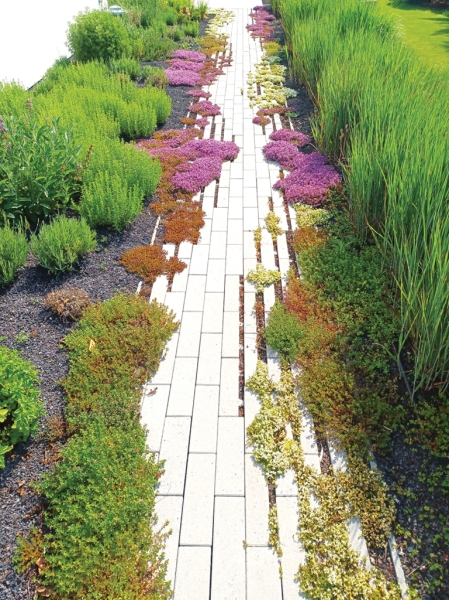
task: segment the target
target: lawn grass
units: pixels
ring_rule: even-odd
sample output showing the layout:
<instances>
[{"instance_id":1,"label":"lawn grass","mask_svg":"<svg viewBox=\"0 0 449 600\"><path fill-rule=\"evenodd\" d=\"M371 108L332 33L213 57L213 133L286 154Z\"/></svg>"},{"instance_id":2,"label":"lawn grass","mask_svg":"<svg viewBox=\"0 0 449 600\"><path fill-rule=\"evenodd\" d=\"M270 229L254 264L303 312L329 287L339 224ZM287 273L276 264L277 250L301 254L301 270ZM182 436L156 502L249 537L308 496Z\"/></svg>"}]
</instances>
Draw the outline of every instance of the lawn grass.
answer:
<instances>
[{"instance_id":1,"label":"lawn grass","mask_svg":"<svg viewBox=\"0 0 449 600\"><path fill-rule=\"evenodd\" d=\"M435 66L442 70L449 72L449 17L445 15L445 11L431 8L415 2L406 3L393 0L377 0L377 4L387 13L395 16L403 26L404 38L407 44L413 47L419 54L422 60L429 66Z\"/></svg>"}]
</instances>

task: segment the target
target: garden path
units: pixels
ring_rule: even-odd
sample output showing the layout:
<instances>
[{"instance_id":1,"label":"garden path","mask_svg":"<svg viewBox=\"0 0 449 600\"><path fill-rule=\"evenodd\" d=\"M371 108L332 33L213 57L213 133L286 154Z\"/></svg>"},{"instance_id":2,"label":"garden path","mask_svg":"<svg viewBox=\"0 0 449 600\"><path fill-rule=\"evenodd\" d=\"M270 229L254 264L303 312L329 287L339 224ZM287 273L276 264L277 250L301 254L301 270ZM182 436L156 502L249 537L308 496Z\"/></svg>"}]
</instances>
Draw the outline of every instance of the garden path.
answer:
<instances>
[{"instance_id":1,"label":"garden path","mask_svg":"<svg viewBox=\"0 0 449 600\"><path fill-rule=\"evenodd\" d=\"M225 27L234 61L210 88L211 100L221 107L222 115L215 118L215 139L234 140L241 150L234 163L225 162L219 183L212 182L204 191L203 206L206 216L199 244L181 243L178 256L189 265L183 273L175 275L171 289L167 292L167 279L161 276L153 286L152 297L174 310L181 324L178 332L172 338L158 372L146 388L142 404L142 421L148 428L149 448L165 461L165 472L160 482L157 508L160 524L168 520L173 531L167 542L168 576L173 583L175 600L288 600L302 597L294 579L303 553L295 538L298 521L296 485L291 471L278 481L276 497L283 555L279 560L268 544L269 493L263 473L252 457L251 449L245 442L245 431L259 409L259 400L239 383L254 374L257 362L257 328L254 314L255 288L243 278L257 263L253 233L270 211L269 198L285 232L295 224L293 210L289 220L281 195L271 188L279 176L279 167L264 160L262 152L273 126L266 126L266 133L252 122L257 110L250 107L245 93L247 74L262 55L260 43L249 36L245 26L252 21L247 8L235 9L235 19ZM264 228L261 249L262 262L267 269L279 269L284 280L290 266L286 234L278 236L278 261L270 235ZM320 459L310 424L305 419L302 440L306 462L320 470ZM268 352L269 374L278 379L280 366L275 355ZM265 312L269 311L275 300L275 290L272 284L264 292ZM170 256L174 254L174 246L164 245ZM358 535L353 535L354 545L359 545ZM209 124L204 137L212 136ZM278 129L282 125L276 115Z\"/></svg>"}]
</instances>

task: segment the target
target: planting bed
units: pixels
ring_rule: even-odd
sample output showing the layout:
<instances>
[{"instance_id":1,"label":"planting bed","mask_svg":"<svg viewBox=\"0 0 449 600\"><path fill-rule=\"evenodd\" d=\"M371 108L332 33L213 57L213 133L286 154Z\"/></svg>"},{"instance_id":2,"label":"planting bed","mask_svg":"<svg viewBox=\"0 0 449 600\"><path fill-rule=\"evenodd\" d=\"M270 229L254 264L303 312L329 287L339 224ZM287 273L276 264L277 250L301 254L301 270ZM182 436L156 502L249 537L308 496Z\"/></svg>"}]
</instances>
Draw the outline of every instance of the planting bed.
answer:
<instances>
[{"instance_id":1,"label":"planting bed","mask_svg":"<svg viewBox=\"0 0 449 600\"><path fill-rule=\"evenodd\" d=\"M405 597L435 600L448 592L447 524L449 513L445 483L445 440L432 439L432 422L445 431L447 396L418 391L412 404L391 350L402 338L401 320L410 316L392 309L398 300L387 259L363 228L365 215L353 205L356 192L348 149L349 126L329 141L321 103L327 91L325 78L317 94L300 62L294 29L316 13L311 0L274 0L286 30L266 6L218 12L199 28L203 37L164 59L145 63L147 71L125 58L109 64L113 73L149 73L145 87L140 77L138 93L123 74L119 85L100 63L77 68L60 65L45 79L27 110L55 109L55 96L68 94L75 79L83 101L97 103L96 119L107 132L90 147L91 124L83 123L78 132L87 157L84 165L73 166L75 197L81 192L81 211L91 223L100 217L122 232L96 227L97 247L68 274L52 277L32 257L0 295L0 332L3 346L17 349L38 369L44 410L37 436L14 447L0 476L0 519L5 532L0 567L0 600L38 598L160 598L218 600L227 597L250 600L295 600L299 591L310 600L398 600ZM84 289L96 304L86 309L78 326L61 321L44 304L46 295L69 286ZM108 152L108 142L137 217L116 213L124 207L112 172L103 173L96 147ZM177 0L171 0L166 17L171 37L183 27L197 29ZM400 352L405 371L424 369L408 350L414 348L408 339ZM138 155L116 145L112 134L137 141ZM147 84L164 78L164 68L172 112L163 93ZM156 190L138 215L138 199L144 189ZM369 22L374 6L358 3L355 9ZM352 0L342 0L338 20L353 12ZM7 140L13 125L0 120L1 140ZM148 97L150 105L137 119L131 112ZM135 44L147 34L130 27ZM19 541L19 575L12 562ZM157 532L168 521L171 535ZM303 55L316 49L310 38ZM38 494L29 484L42 479ZM13 104L22 93L9 90ZM104 206L96 212L96 193ZM330 0L313 0L321 8ZM105 218L108 199L113 207Z\"/></svg>"}]
</instances>

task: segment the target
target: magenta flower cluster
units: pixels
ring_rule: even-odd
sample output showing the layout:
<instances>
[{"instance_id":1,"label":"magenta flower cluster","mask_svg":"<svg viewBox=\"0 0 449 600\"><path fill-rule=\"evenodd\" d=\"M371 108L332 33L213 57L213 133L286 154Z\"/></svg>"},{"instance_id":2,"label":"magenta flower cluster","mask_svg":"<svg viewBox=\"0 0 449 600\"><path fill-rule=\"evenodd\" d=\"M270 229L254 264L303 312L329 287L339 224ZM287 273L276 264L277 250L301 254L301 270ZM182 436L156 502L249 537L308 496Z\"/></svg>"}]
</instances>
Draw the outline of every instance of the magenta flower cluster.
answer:
<instances>
[{"instance_id":1,"label":"magenta flower cluster","mask_svg":"<svg viewBox=\"0 0 449 600\"><path fill-rule=\"evenodd\" d=\"M205 100L197 103L193 104L189 107L190 112L195 114L199 114L202 116L216 116L221 114L220 107L207 100Z\"/></svg>"},{"instance_id":2,"label":"magenta flower cluster","mask_svg":"<svg viewBox=\"0 0 449 600\"><path fill-rule=\"evenodd\" d=\"M279 140L271 142L264 147L263 151L266 158L277 162L291 172L283 179L278 180L273 189L282 190L286 199L289 203L303 202L313 206L320 206L325 200L330 190L341 182L341 176L332 166L328 164L325 156L317 152L309 154L301 153L295 144L288 141Z\"/></svg>"},{"instance_id":3,"label":"magenta flower cluster","mask_svg":"<svg viewBox=\"0 0 449 600\"><path fill-rule=\"evenodd\" d=\"M218 158L222 161L233 160L236 158L239 152L239 147L234 142L224 141L220 141L212 139L196 139L188 142L183 146L183 150L187 151L189 155L189 158L193 159L209 157Z\"/></svg>"},{"instance_id":4,"label":"magenta flower cluster","mask_svg":"<svg viewBox=\"0 0 449 600\"><path fill-rule=\"evenodd\" d=\"M259 37L264 40L270 38L274 30L274 28L271 22L276 18L267 11L265 7L261 6L256 6L250 14L250 15L254 20L254 24L250 25L247 25L247 30L251 32L252 37Z\"/></svg>"},{"instance_id":5,"label":"magenta flower cluster","mask_svg":"<svg viewBox=\"0 0 449 600\"><path fill-rule=\"evenodd\" d=\"M199 62L184 60L178 59L176 58L169 61L171 70L180 70L193 71L199 73L204 67L203 63Z\"/></svg>"},{"instance_id":6,"label":"magenta flower cluster","mask_svg":"<svg viewBox=\"0 0 449 600\"><path fill-rule=\"evenodd\" d=\"M206 60L206 56L204 53L196 51L186 50L179 49L174 51L172 56L176 59L186 60L196 62L203 62Z\"/></svg>"},{"instance_id":7,"label":"magenta flower cluster","mask_svg":"<svg viewBox=\"0 0 449 600\"><path fill-rule=\"evenodd\" d=\"M219 179L221 172L222 162L220 158L214 157L208 157L206 158L198 158L191 163L189 162L178 167L177 172L172 180L173 186L187 191L192 193L196 193L215 179Z\"/></svg>"},{"instance_id":8,"label":"magenta flower cluster","mask_svg":"<svg viewBox=\"0 0 449 600\"><path fill-rule=\"evenodd\" d=\"M280 141L289 142L301 147L312 142L311 138L307 136L301 132L295 130L289 129L280 129L272 132L269 136L271 140L276 141Z\"/></svg>"},{"instance_id":9,"label":"magenta flower cluster","mask_svg":"<svg viewBox=\"0 0 449 600\"><path fill-rule=\"evenodd\" d=\"M239 150L238 146L233 142L210 139L195 139L201 132L196 129L184 129L180 130L169 130L159 133L157 139L141 140L135 146L147 152L152 156L158 157L162 163L172 162L174 157L181 163L175 167L175 172L171 180L172 186L193 193L197 193L204 187L221 176L222 161L233 160L237 157Z\"/></svg>"},{"instance_id":10,"label":"magenta flower cluster","mask_svg":"<svg viewBox=\"0 0 449 600\"><path fill-rule=\"evenodd\" d=\"M193 89L195 90L190 90L186 92L186 94L198 99L203 98L207 99L211 97L212 95L211 93L201 89Z\"/></svg>"},{"instance_id":11,"label":"magenta flower cluster","mask_svg":"<svg viewBox=\"0 0 449 600\"><path fill-rule=\"evenodd\" d=\"M175 86L181 85L192 86L202 85L202 77L197 73L193 71L185 70L178 70L167 68L165 72L169 84Z\"/></svg>"}]
</instances>

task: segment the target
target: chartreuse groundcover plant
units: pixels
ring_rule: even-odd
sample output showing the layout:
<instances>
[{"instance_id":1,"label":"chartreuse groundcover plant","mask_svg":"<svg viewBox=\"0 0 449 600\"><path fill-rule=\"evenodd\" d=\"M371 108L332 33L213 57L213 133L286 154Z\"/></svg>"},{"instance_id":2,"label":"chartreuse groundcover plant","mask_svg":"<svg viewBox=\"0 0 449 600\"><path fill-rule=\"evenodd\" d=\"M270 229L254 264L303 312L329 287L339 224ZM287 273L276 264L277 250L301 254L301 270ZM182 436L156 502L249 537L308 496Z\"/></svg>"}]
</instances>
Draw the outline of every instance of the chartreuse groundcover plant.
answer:
<instances>
[{"instance_id":1,"label":"chartreuse groundcover plant","mask_svg":"<svg viewBox=\"0 0 449 600\"><path fill-rule=\"evenodd\" d=\"M16 443L26 441L31 434L35 433L42 410L42 404L40 400L40 393L38 388L39 382L37 371L29 362L22 359L16 350L11 350L5 347L0 347L0 468L5 467L4 455L11 450Z\"/></svg>"},{"instance_id":2,"label":"chartreuse groundcover plant","mask_svg":"<svg viewBox=\"0 0 449 600\"><path fill-rule=\"evenodd\" d=\"M46 498L47 507L44 513L45 532L35 531L28 540L20 539L16 560L18 569L23 571L37 563L39 567L39 585L46 597L62 599L97 599L118 598L126 600L139 600L146 597L164 600L171 597L170 584L165 580L166 564L163 553L164 533L158 532L155 511L155 488L164 468L147 449L144 431L139 420L139 407L141 387L156 371L166 343L177 327L173 314L164 306L137 296L118 295L103 303L92 304L86 308L78 325L64 340L70 363L69 374L62 383L67 395L66 417L69 439L54 470L36 484L36 490Z\"/></svg>"}]
</instances>

